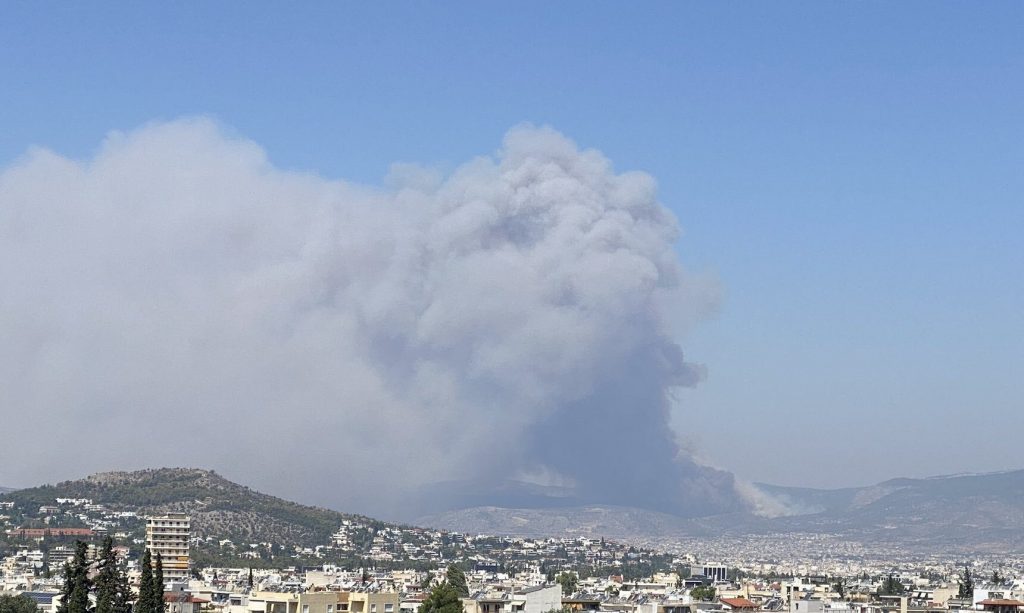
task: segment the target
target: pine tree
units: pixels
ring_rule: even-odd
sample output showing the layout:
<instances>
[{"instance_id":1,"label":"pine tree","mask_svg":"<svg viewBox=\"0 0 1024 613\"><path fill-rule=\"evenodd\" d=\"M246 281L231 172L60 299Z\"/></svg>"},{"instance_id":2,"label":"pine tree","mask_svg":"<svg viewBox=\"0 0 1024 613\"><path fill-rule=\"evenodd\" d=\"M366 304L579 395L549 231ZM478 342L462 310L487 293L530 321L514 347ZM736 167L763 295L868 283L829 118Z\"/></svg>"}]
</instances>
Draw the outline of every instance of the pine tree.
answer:
<instances>
[{"instance_id":1,"label":"pine tree","mask_svg":"<svg viewBox=\"0 0 1024 613\"><path fill-rule=\"evenodd\" d=\"M0 613L38 613L39 610L36 602L31 598L23 594L15 595L8 593L0 594Z\"/></svg>"},{"instance_id":2,"label":"pine tree","mask_svg":"<svg viewBox=\"0 0 1024 613\"><path fill-rule=\"evenodd\" d=\"M462 602L456 589L446 581L433 588L428 596L420 606L419 613L463 613L463 607Z\"/></svg>"},{"instance_id":3,"label":"pine tree","mask_svg":"<svg viewBox=\"0 0 1024 613\"><path fill-rule=\"evenodd\" d=\"M881 595L901 595L905 593L905 586L903 586L902 582L895 578L893 574L890 573L885 580L883 580L882 586L878 593Z\"/></svg>"},{"instance_id":4,"label":"pine tree","mask_svg":"<svg viewBox=\"0 0 1024 613\"><path fill-rule=\"evenodd\" d=\"M457 565L454 564L449 566L446 572L446 582L453 587L460 597L469 597L469 592L467 579L463 570Z\"/></svg>"},{"instance_id":5,"label":"pine tree","mask_svg":"<svg viewBox=\"0 0 1024 613\"><path fill-rule=\"evenodd\" d=\"M563 595L568 596L574 594L578 588L578 577L576 573L570 572L561 572L556 578L556 582L561 586Z\"/></svg>"}]
</instances>

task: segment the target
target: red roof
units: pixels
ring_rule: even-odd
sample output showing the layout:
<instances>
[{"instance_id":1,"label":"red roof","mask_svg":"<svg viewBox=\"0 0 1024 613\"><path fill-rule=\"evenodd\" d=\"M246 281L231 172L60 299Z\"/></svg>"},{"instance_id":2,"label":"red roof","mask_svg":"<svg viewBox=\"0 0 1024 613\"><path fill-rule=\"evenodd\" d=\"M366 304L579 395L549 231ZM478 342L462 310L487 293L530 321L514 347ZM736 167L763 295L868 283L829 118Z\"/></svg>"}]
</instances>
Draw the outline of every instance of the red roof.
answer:
<instances>
[{"instance_id":1,"label":"red roof","mask_svg":"<svg viewBox=\"0 0 1024 613\"><path fill-rule=\"evenodd\" d=\"M720 602L728 606L733 609L758 609L757 605L745 598L720 598Z\"/></svg>"},{"instance_id":2,"label":"red roof","mask_svg":"<svg viewBox=\"0 0 1024 613\"><path fill-rule=\"evenodd\" d=\"M165 592L163 598L166 603L184 602L185 603L208 603L208 600L197 598L189 594L185 594L182 592Z\"/></svg>"},{"instance_id":3,"label":"red roof","mask_svg":"<svg viewBox=\"0 0 1024 613\"><path fill-rule=\"evenodd\" d=\"M984 606L1024 606L1024 602L1016 600L1010 599L986 599L978 603Z\"/></svg>"}]
</instances>

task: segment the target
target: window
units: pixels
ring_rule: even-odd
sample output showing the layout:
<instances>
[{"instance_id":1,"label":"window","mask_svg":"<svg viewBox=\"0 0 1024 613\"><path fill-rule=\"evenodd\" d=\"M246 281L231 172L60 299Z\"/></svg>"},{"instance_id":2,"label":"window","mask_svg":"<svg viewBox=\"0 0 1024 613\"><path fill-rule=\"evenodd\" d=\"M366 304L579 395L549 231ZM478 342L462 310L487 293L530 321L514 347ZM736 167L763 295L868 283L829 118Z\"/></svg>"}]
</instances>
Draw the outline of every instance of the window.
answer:
<instances>
[{"instance_id":1,"label":"window","mask_svg":"<svg viewBox=\"0 0 1024 613\"><path fill-rule=\"evenodd\" d=\"M377 605L375 604L371 604L370 607L370 613L376 613L377 611Z\"/></svg>"},{"instance_id":2,"label":"window","mask_svg":"<svg viewBox=\"0 0 1024 613\"><path fill-rule=\"evenodd\" d=\"M332 604L328 604L327 607L327 613L333 613L334 609L334 605Z\"/></svg>"},{"instance_id":3,"label":"window","mask_svg":"<svg viewBox=\"0 0 1024 613\"><path fill-rule=\"evenodd\" d=\"M309 613L309 605L302 605L302 613Z\"/></svg>"},{"instance_id":4,"label":"window","mask_svg":"<svg viewBox=\"0 0 1024 613\"><path fill-rule=\"evenodd\" d=\"M384 608L385 613L393 613L394 609L394 605L392 604L386 604L385 603Z\"/></svg>"}]
</instances>

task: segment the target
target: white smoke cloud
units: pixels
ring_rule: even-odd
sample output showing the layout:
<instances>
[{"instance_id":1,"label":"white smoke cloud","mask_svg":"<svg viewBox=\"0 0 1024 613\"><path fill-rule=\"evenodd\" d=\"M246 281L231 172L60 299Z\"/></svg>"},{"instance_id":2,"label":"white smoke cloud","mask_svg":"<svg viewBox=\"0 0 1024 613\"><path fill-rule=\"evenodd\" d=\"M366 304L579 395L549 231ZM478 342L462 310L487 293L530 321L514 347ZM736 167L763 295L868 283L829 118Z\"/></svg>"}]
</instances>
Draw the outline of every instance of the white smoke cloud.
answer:
<instances>
[{"instance_id":1,"label":"white smoke cloud","mask_svg":"<svg viewBox=\"0 0 1024 613\"><path fill-rule=\"evenodd\" d=\"M769 492L746 480L736 479L734 486L739 496L746 502L751 513L758 516L768 518L786 517L819 513L825 510L824 507L808 504L795 500L790 496L784 494Z\"/></svg>"},{"instance_id":2,"label":"white smoke cloud","mask_svg":"<svg viewBox=\"0 0 1024 613\"><path fill-rule=\"evenodd\" d=\"M654 180L642 173L616 174L600 152L580 149L552 129L513 128L496 155L472 160L445 178L412 166L396 167L385 188L375 189L274 168L253 142L228 137L209 119L188 119L111 135L93 159L80 163L37 148L0 173L0 273L6 284L0 300L0 406L5 434L0 451L0 477L21 485L108 469L166 465L206 466L277 493L349 509L389 513L411 486L441 480L498 480L533 473L595 489L599 482L631 481L640 466L659 475L673 493L702 475L681 462L666 420L671 390L700 380L702 369L685 362L665 322L679 312L698 312L714 301L713 291L683 274L673 248L678 232L675 218L656 199ZM599 445L618 450L617 441L631 446L618 460L586 463L573 457Z\"/></svg>"}]
</instances>

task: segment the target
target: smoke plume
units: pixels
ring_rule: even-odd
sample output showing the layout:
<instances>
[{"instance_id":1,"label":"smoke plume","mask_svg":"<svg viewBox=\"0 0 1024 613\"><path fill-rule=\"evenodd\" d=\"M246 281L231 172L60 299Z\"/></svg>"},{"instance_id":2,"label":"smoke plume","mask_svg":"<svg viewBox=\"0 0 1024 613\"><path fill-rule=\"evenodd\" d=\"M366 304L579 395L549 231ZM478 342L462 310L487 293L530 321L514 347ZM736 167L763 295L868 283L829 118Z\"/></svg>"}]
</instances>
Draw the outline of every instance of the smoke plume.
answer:
<instances>
[{"instance_id":1,"label":"smoke plume","mask_svg":"<svg viewBox=\"0 0 1024 613\"><path fill-rule=\"evenodd\" d=\"M427 483L455 483L452 506L471 493L514 482L561 488L577 500L635 505L693 515L736 506L731 475L699 466L680 452L667 420L674 390L699 382L703 369L685 360L668 323L680 313L698 312L715 297L682 271L673 248L679 234L674 216L656 200L654 180L639 172L616 174L600 152L581 149L552 129L513 128L495 155L472 160L445 177L412 166L397 166L385 188L372 188L274 168L254 143L228 136L209 120L192 118L111 135L92 159L78 162L42 149L33 150L0 173L0 272L6 284L0 300L0 391L4 441L0 448L0 477L17 486L81 476L91 471L165 465L203 466L282 496L395 517L418 512L415 496Z\"/></svg>"}]
</instances>

